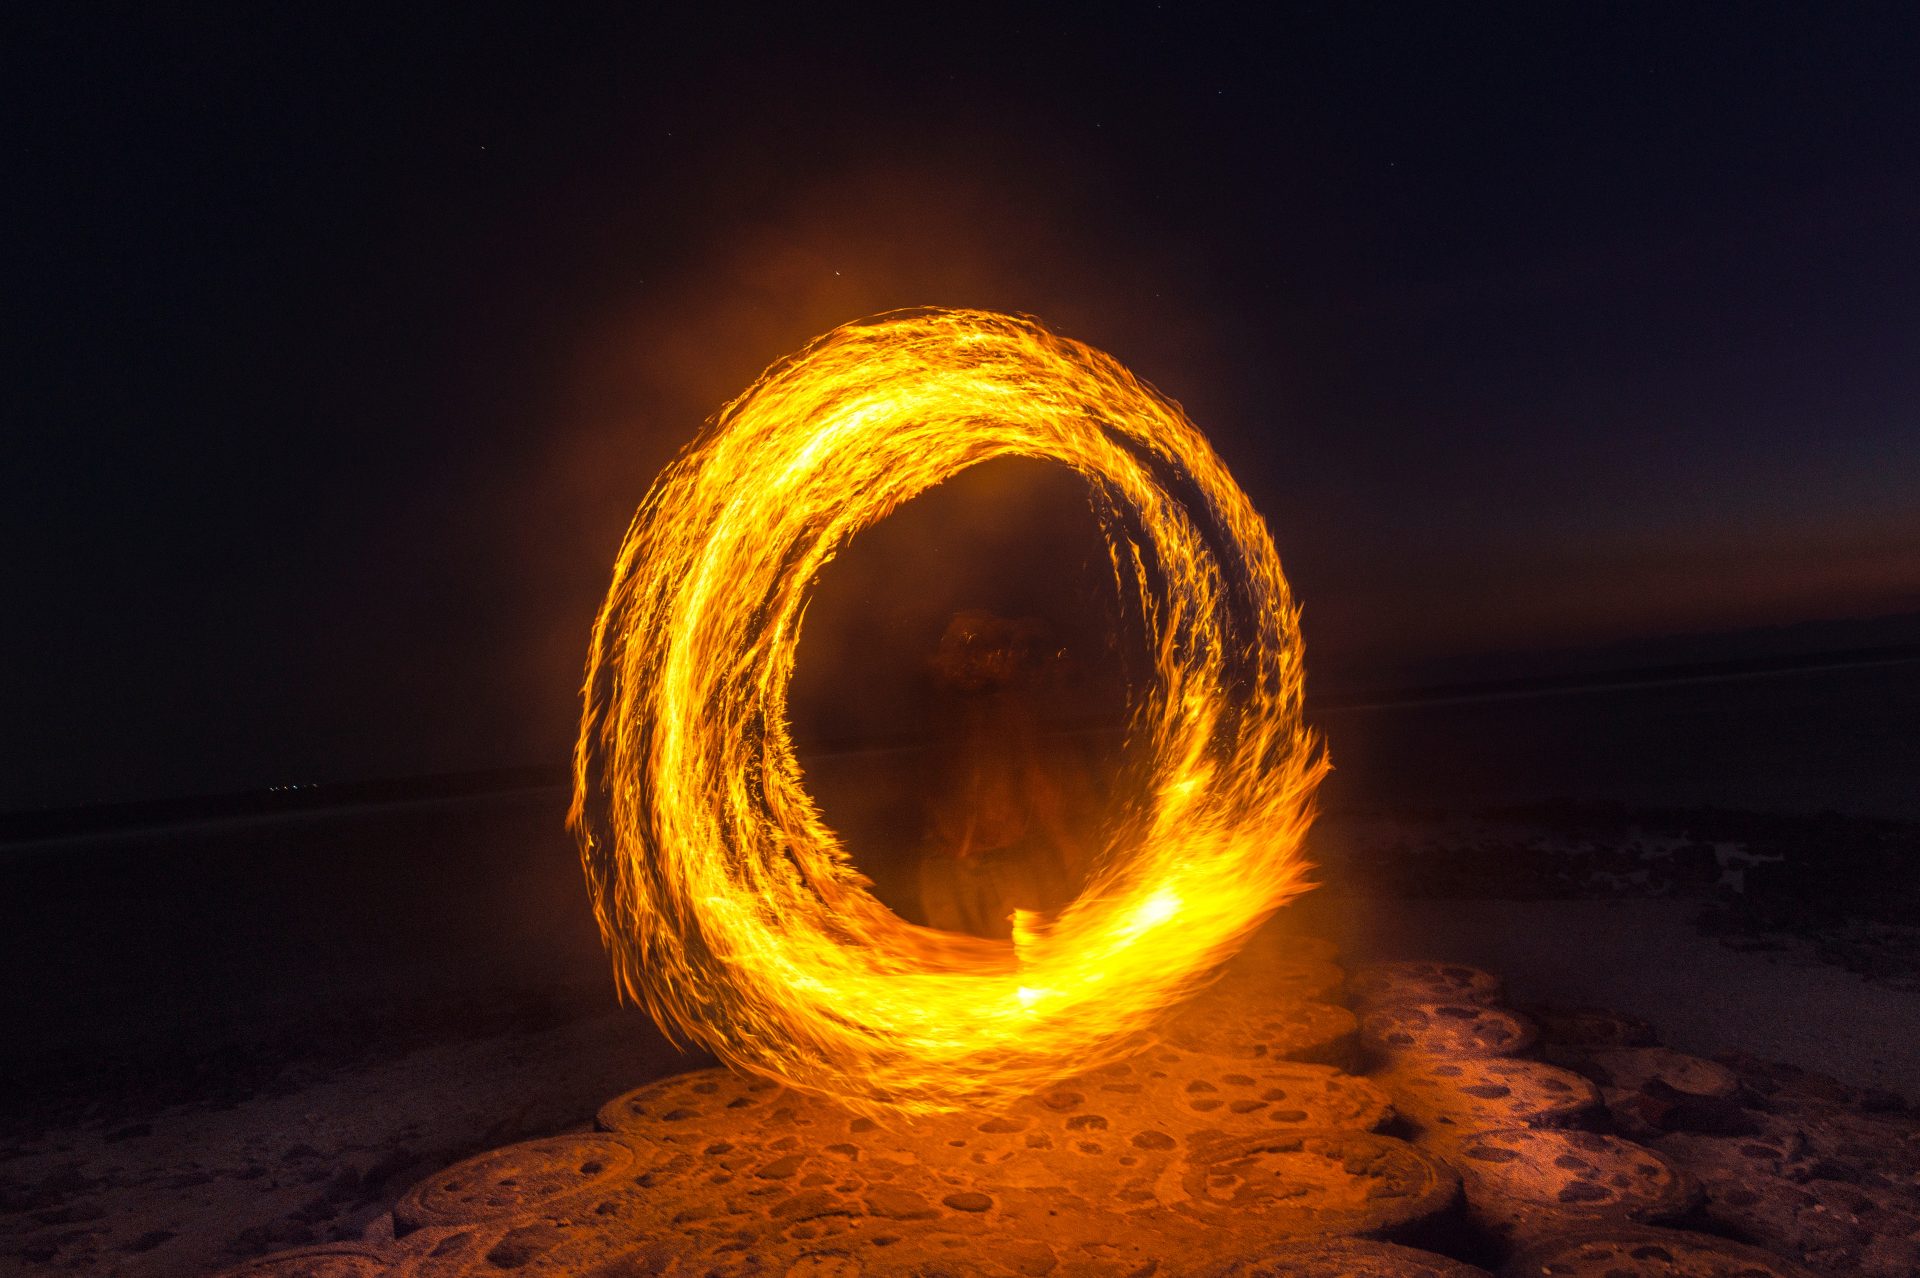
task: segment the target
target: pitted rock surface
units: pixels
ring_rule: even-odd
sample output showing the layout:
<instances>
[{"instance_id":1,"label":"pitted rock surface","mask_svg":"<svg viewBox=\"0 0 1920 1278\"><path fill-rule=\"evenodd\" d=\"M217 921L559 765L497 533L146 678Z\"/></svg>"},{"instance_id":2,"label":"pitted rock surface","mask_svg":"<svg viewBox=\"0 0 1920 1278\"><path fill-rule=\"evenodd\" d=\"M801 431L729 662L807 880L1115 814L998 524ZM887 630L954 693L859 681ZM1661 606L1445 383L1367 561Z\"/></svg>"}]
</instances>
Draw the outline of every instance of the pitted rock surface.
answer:
<instances>
[{"instance_id":1,"label":"pitted rock surface","mask_svg":"<svg viewBox=\"0 0 1920 1278\"><path fill-rule=\"evenodd\" d=\"M699 1187L672 1188L655 1175L598 1202L518 1220L488 1222L408 1246L396 1271L414 1278L462 1278L508 1270L523 1275L630 1274L891 1274L1084 1275L1193 1272L1193 1262L1329 1233L1394 1231L1442 1211L1458 1193L1450 1172L1401 1142L1362 1133L1337 1132L1254 1138L1224 1138L1198 1155L1170 1155L1137 1184L1146 1193L1134 1202L1113 1193L1096 1202L1060 1185L1026 1186L930 1166L792 1155L793 1163L773 1169L745 1158L725 1176L689 1176Z\"/></svg>"},{"instance_id":2,"label":"pitted rock surface","mask_svg":"<svg viewBox=\"0 0 1920 1278\"><path fill-rule=\"evenodd\" d=\"M1716 1062L1659 1047L1549 1050L1548 1057L1570 1066L1597 1083L1617 1131L1643 1141L1671 1131L1698 1131L1730 1134L1746 1130L1750 1122L1740 1102L1741 1085L1735 1073Z\"/></svg>"},{"instance_id":3,"label":"pitted rock surface","mask_svg":"<svg viewBox=\"0 0 1920 1278\"><path fill-rule=\"evenodd\" d=\"M1739 1077L1722 1064L1662 1047L1650 1046L1547 1052L1548 1059L1559 1059L1611 1092L1638 1092L1655 1085L1699 1097L1722 1099L1733 1097L1740 1089Z\"/></svg>"},{"instance_id":4,"label":"pitted rock surface","mask_svg":"<svg viewBox=\"0 0 1920 1278\"><path fill-rule=\"evenodd\" d=\"M1409 1055L1454 1057L1469 1056L1506 1056L1522 1054L1532 1046L1538 1033L1534 1025L1516 1012L1461 1001L1385 1004L1368 1010L1360 1020L1362 1039L1369 1050L1389 1058Z\"/></svg>"},{"instance_id":5,"label":"pitted rock surface","mask_svg":"<svg viewBox=\"0 0 1920 1278\"><path fill-rule=\"evenodd\" d=\"M1808 1270L1760 1249L1713 1236L1643 1227L1575 1234L1528 1248L1514 1257L1501 1271L1502 1278L1815 1278Z\"/></svg>"},{"instance_id":6,"label":"pitted rock surface","mask_svg":"<svg viewBox=\"0 0 1920 1278\"><path fill-rule=\"evenodd\" d=\"M1337 1234L1390 1235L1430 1220L1452 1206L1459 1194L1459 1178L1442 1164L1401 1141L1359 1132L1307 1132L1226 1139L1201 1145L1186 1162L1176 1210L1221 1230L1246 1231L1257 1222L1285 1237Z\"/></svg>"},{"instance_id":7,"label":"pitted rock surface","mask_svg":"<svg viewBox=\"0 0 1920 1278\"><path fill-rule=\"evenodd\" d=\"M1207 1278L1487 1278L1486 1271L1442 1255L1389 1243L1360 1239L1336 1239L1280 1247L1259 1256L1232 1261L1206 1271Z\"/></svg>"},{"instance_id":8,"label":"pitted rock surface","mask_svg":"<svg viewBox=\"0 0 1920 1278\"><path fill-rule=\"evenodd\" d=\"M1920 1272L1920 1182L1875 1157L1856 1162L1825 1154L1799 1126L1773 1115L1758 1114L1755 1132L1734 1137L1679 1133L1661 1138L1659 1149L1700 1183L1704 1192L1701 1218L1716 1228L1824 1270L1897 1278Z\"/></svg>"},{"instance_id":9,"label":"pitted rock surface","mask_svg":"<svg viewBox=\"0 0 1920 1278\"><path fill-rule=\"evenodd\" d=\"M821 1148L791 1133L769 1139L748 1135L719 1152L681 1150L667 1163L591 1198L508 1221L480 1222L416 1247L402 1239L408 1278L450 1278L512 1271L519 1274L644 1273L783 1273L807 1252L864 1251L968 1215L942 1202L955 1192L921 1167L877 1161L864 1164L853 1151Z\"/></svg>"},{"instance_id":10,"label":"pitted rock surface","mask_svg":"<svg viewBox=\"0 0 1920 1278\"><path fill-rule=\"evenodd\" d=\"M1751 1130L1733 1136L1682 1132L1663 1135L1652 1143L1664 1153L1696 1171L1696 1177L1705 1183L1711 1178L1729 1175L1737 1177L1764 1176L1803 1181L1811 1178L1811 1168L1819 1157L1800 1129L1767 1115L1749 1114Z\"/></svg>"},{"instance_id":11,"label":"pitted rock surface","mask_svg":"<svg viewBox=\"0 0 1920 1278\"><path fill-rule=\"evenodd\" d=\"M709 1132L738 1127L740 1123L795 1094L773 1081L720 1068L710 1068L674 1076L618 1096L600 1108L595 1120L601 1131L637 1133L656 1143L675 1144L706 1139Z\"/></svg>"},{"instance_id":12,"label":"pitted rock surface","mask_svg":"<svg viewBox=\"0 0 1920 1278\"><path fill-rule=\"evenodd\" d=\"M1130 1114L1136 1121L1181 1132L1253 1133L1278 1128L1349 1128L1371 1131L1387 1121L1392 1112L1388 1097L1373 1083L1330 1066L1299 1062L1210 1056L1162 1044L1126 1061L1094 1072L1018 1105L1019 1110L1055 1115L1102 1110Z\"/></svg>"},{"instance_id":13,"label":"pitted rock surface","mask_svg":"<svg viewBox=\"0 0 1920 1278\"><path fill-rule=\"evenodd\" d=\"M1516 1126L1558 1126L1575 1124L1599 1111L1600 1099L1597 1086L1577 1073L1541 1062L1507 1057L1462 1058L1446 1060L1400 1061L1371 1077L1391 1097L1395 1110L1431 1139L1461 1138L1482 1130Z\"/></svg>"},{"instance_id":14,"label":"pitted rock surface","mask_svg":"<svg viewBox=\"0 0 1920 1278\"><path fill-rule=\"evenodd\" d=\"M492 1221L452 1227L426 1227L398 1239L387 1249L393 1263L390 1272L398 1278L455 1278L459 1275L485 1272L486 1254L517 1226L511 1221Z\"/></svg>"},{"instance_id":15,"label":"pitted rock surface","mask_svg":"<svg viewBox=\"0 0 1920 1278\"><path fill-rule=\"evenodd\" d=\"M380 1278L391 1271L391 1258L382 1250L368 1245L344 1242L292 1249L260 1258L223 1271L218 1278Z\"/></svg>"},{"instance_id":16,"label":"pitted rock surface","mask_svg":"<svg viewBox=\"0 0 1920 1278\"><path fill-rule=\"evenodd\" d=\"M1193 1180L1194 1164L1242 1169L1241 1194L1276 1196L1256 1171L1263 1158L1318 1177L1314 1191L1282 1195L1266 1210L1247 1209L1228 1235L1235 1245L1265 1246L1326 1232L1393 1230L1451 1199L1452 1172L1401 1142L1364 1134L1392 1116L1387 1098L1374 1084L1325 1066L1275 1060L1214 1057L1161 1044L993 1113L972 1113L881 1123L808 1096L710 1069L640 1088L602 1107L601 1121L641 1152L632 1175L588 1194L543 1203L511 1219L477 1217L468 1227L402 1243L414 1278L475 1274L648 1273L852 1273L1087 1274L1178 1272L1182 1257L1219 1254L1218 1225L1203 1225L1189 1207L1192 1184L1217 1192L1220 1180ZM1254 1149L1229 1145L1305 1130L1306 1136ZM428 1182L470 1184L472 1168L455 1168Z\"/></svg>"},{"instance_id":17,"label":"pitted rock surface","mask_svg":"<svg viewBox=\"0 0 1920 1278\"><path fill-rule=\"evenodd\" d=\"M1783 1140L1795 1148L1809 1176L1904 1188L1920 1200L1920 1114L1909 1112L1861 1112L1832 1104L1778 1102L1764 1110L1748 1111L1748 1117L1758 1137Z\"/></svg>"},{"instance_id":18,"label":"pitted rock surface","mask_svg":"<svg viewBox=\"0 0 1920 1278\"><path fill-rule=\"evenodd\" d=\"M1495 974L1469 965L1418 961L1372 963L1355 971L1348 980L1348 996L1355 1006L1368 1007L1404 1002L1425 1003L1461 1002L1499 1005L1504 999L1504 984Z\"/></svg>"},{"instance_id":19,"label":"pitted rock surface","mask_svg":"<svg viewBox=\"0 0 1920 1278\"><path fill-rule=\"evenodd\" d=\"M1604 1008L1530 1004L1519 1009L1539 1026L1542 1042L1554 1047L1579 1048L1602 1048L1652 1046L1658 1041L1653 1028L1644 1021L1622 1012Z\"/></svg>"},{"instance_id":20,"label":"pitted rock surface","mask_svg":"<svg viewBox=\"0 0 1920 1278\"><path fill-rule=\"evenodd\" d=\"M1744 1086L1762 1099L1769 1108L1811 1106L1822 1109L1836 1108L1864 1114L1915 1114L1914 1107L1897 1095L1878 1089L1852 1086L1830 1077L1781 1062L1762 1060L1747 1053L1735 1051L1716 1054L1716 1061L1735 1071Z\"/></svg>"},{"instance_id":21,"label":"pitted rock surface","mask_svg":"<svg viewBox=\"0 0 1920 1278\"><path fill-rule=\"evenodd\" d=\"M427 1178L410 1189L393 1211L398 1233L431 1225L454 1225L543 1211L596 1192L633 1174L641 1160L639 1150L631 1143L610 1135L586 1134L538 1139L483 1153Z\"/></svg>"},{"instance_id":22,"label":"pitted rock surface","mask_svg":"<svg viewBox=\"0 0 1920 1278\"><path fill-rule=\"evenodd\" d=\"M1383 1124L1393 1112L1385 1095L1374 1084L1322 1065L1213 1057L1159 1045L1128 1061L1102 1068L1020 1101L1002 1113L941 1116L871 1133L866 1144L878 1157L895 1157L1020 1185L1062 1185L1092 1201L1109 1201L1112 1210L1132 1211L1159 1201L1158 1183L1197 1143L1234 1136L1309 1129L1369 1130Z\"/></svg>"},{"instance_id":23,"label":"pitted rock surface","mask_svg":"<svg viewBox=\"0 0 1920 1278\"><path fill-rule=\"evenodd\" d=\"M1871 1278L1909 1278L1920 1269L1920 1118L1824 1079L1753 1062L1728 1095L1707 1097L1738 1130L1662 1129L1657 1152L1609 1135L1550 1126L1603 1121L1591 1083L1556 1066L1518 1058L1535 1028L1513 1012L1460 998L1370 1006L1365 1027L1384 1068L1370 1079L1298 1058L1354 1059L1354 1015L1302 994L1326 992L1325 956L1308 945L1264 953L1185 1008L1163 1042L997 1111L882 1122L761 1080L705 1069L635 1089L600 1109L601 1132L507 1146L426 1178L361 1243L295 1249L230 1271L234 1278L507 1278L767 1275L773 1278L1110 1278L1279 1278L1473 1278L1484 1271L1382 1238L1457 1248L1473 1238L1449 1218L1463 1197L1486 1254L1579 1236L1586 1251L1545 1253L1537 1272L1615 1278L1802 1278L1789 1262ZM1681 1093L1670 1077L1721 1090L1713 1063L1619 1044L1643 1037L1631 1019L1585 1009L1547 1015L1551 1050L1578 1057L1634 1103ZM1687 1209L1696 1176L1707 1184L1706 1225L1785 1257L1645 1225ZM1420 1134L1417 1146L1375 1132L1397 1114Z\"/></svg>"},{"instance_id":24,"label":"pitted rock surface","mask_svg":"<svg viewBox=\"0 0 1920 1278\"><path fill-rule=\"evenodd\" d=\"M1478 1133L1461 1141L1449 1157L1463 1178L1469 1214L1499 1237L1531 1240L1582 1222L1605 1224L1658 1222L1678 1217L1695 1202L1698 1191L1693 1181L1667 1158L1654 1151L1613 1136L1590 1132L1515 1128Z\"/></svg>"},{"instance_id":25,"label":"pitted rock surface","mask_svg":"<svg viewBox=\"0 0 1920 1278\"><path fill-rule=\"evenodd\" d=\"M1351 1010L1322 1002L1267 997L1224 982L1203 993L1170 1021L1163 1036L1173 1046L1206 1054L1254 1060L1296 1061L1351 1068L1358 1062L1358 1023Z\"/></svg>"}]
</instances>

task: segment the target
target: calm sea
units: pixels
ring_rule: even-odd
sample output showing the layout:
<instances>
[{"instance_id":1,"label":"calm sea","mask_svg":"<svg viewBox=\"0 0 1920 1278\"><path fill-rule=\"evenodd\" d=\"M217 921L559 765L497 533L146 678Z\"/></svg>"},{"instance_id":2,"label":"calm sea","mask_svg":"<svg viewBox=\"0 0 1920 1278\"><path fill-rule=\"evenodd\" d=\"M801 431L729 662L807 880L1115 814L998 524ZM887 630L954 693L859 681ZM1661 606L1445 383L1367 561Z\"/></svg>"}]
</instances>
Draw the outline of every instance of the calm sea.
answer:
<instances>
[{"instance_id":1,"label":"calm sea","mask_svg":"<svg viewBox=\"0 0 1920 1278\"><path fill-rule=\"evenodd\" d=\"M1758 810L1819 811L1920 820L1920 660L1907 662L1574 692L1432 703L1397 703L1323 710L1317 717L1338 769L1324 794L1329 805L1471 807L1563 797L1651 806L1714 806Z\"/></svg>"}]
</instances>

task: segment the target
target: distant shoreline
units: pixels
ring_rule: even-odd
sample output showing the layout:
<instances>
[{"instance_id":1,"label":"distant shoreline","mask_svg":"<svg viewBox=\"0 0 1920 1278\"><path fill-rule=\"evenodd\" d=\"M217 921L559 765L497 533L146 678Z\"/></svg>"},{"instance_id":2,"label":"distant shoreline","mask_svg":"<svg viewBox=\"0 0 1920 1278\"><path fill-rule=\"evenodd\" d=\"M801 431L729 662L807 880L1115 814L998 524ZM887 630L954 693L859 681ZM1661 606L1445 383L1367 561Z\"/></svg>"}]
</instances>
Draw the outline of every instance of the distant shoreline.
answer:
<instances>
[{"instance_id":1,"label":"distant shoreline","mask_svg":"<svg viewBox=\"0 0 1920 1278\"><path fill-rule=\"evenodd\" d=\"M371 806L436 802L569 786L571 779L567 765L538 765L328 783L298 783L244 792L53 808L0 815L0 845L16 848L103 837L143 834L212 821L270 820ZM1920 662L1920 643L1735 660L1659 664L1613 671L1424 684L1308 697L1308 717L1613 693L1628 690L1750 680ZM914 737L803 742L801 748L817 756L909 750L924 744ZM1081 732L1112 731L1111 724L1081 727Z\"/></svg>"}]
</instances>

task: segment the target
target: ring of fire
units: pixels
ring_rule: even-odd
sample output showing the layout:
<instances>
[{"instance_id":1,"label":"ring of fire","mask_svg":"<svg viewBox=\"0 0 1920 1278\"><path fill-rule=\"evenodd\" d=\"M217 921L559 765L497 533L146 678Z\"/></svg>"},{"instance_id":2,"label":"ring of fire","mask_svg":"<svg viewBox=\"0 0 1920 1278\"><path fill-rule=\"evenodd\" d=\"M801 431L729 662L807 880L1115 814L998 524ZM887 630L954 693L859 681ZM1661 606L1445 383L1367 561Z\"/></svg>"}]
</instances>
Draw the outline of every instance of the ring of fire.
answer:
<instances>
[{"instance_id":1,"label":"ring of fire","mask_svg":"<svg viewBox=\"0 0 1920 1278\"><path fill-rule=\"evenodd\" d=\"M571 813L600 926L623 993L644 1003L668 1033L698 1041L728 1063L864 1108L922 1112L1000 1101L1112 1059L1192 990L1303 884L1299 850L1326 761L1300 714L1303 673L1297 613L1266 526L1185 414L1107 356L1024 319L977 311L923 310L842 326L767 372L655 483L626 536L592 641ZM1086 480L1121 586L1136 593L1153 667L1152 684L1129 709L1129 750L1144 759L1145 782L1107 824L1102 855L1083 894L1054 916L1016 916L1011 943L916 927L879 902L806 792L788 725L787 695L810 584L852 535L965 468L1004 455L1061 462Z\"/></svg>"}]
</instances>

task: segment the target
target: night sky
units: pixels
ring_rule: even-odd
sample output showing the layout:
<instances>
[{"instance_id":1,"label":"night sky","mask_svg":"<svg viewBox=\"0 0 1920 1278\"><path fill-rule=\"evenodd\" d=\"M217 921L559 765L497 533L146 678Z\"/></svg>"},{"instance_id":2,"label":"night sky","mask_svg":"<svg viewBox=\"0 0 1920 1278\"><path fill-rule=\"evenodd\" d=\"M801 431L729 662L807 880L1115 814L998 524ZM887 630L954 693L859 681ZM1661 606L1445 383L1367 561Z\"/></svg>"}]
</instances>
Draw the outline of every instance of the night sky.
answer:
<instances>
[{"instance_id":1,"label":"night sky","mask_svg":"<svg viewBox=\"0 0 1920 1278\"><path fill-rule=\"evenodd\" d=\"M730 17L707 5L685 24L617 5L356 15L257 5L226 21L86 16L64 7L13 22L5 42L9 344L0 810L565 759L589 627L623 529L657 469L766 364L839 322L895 307L938 303L1020 311L1111 352L1188 407L1266 516L1307 612L1310 669L1388 670L1422 659L1920 610L1920 25L1907 6L1370 6L1293 5L1257 27L1150 6L1013 17L974 7Z\"/></svg>"}]
</instances>

